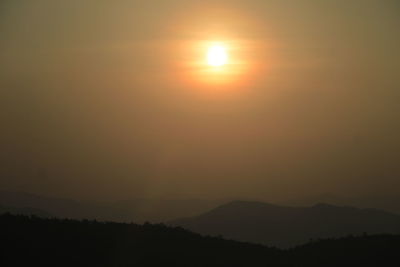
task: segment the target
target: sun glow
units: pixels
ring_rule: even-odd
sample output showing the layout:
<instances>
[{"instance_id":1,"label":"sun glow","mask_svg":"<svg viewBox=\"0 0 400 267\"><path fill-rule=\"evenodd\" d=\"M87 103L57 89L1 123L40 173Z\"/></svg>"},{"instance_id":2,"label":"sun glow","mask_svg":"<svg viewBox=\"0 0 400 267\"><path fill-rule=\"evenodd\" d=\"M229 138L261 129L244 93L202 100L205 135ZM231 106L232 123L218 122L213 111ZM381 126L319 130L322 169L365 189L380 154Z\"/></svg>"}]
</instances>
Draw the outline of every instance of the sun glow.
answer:
<instances>
[{"instance_id":1,"label":"sun glow","mask_svg":"<svg viewBox=\"0 0 400 267\"><path fill-rule=\"evenodd\" d=\"M220 67L228 63L228 57L226 51L226 50L223 46L219 45L213 45L208 48L207 55L207 61L208 65L215 67Z\"/></svg>"},{"instance_id":2,"label":"sun glow","mask_svg":"<svg viewBox=\"0 0 400 267\"><path fill-rule=\"evenodd\" d=\"M252 52L249 48L257 48L251 43L244 40L229 39L225 38L223 41L207 40L195 40L184 43L182 51L186 52L182 61L183 67L187 72L184 76L186 82L189 88L199 88L201 92L212 92L213 95L216 92L230 92L241 91L241 89L249 86L250 71L254 68L254 64L250 64Z\"/></svg>"}]
</instances>

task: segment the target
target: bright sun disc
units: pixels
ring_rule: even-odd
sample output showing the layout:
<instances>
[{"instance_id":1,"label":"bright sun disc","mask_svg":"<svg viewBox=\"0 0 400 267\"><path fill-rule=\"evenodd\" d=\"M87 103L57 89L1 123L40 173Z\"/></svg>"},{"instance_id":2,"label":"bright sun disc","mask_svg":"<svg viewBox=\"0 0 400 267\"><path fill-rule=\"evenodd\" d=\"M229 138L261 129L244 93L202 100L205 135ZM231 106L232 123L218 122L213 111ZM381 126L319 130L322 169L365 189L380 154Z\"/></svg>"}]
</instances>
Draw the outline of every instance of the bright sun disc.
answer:
<instances>
[{"instance_id":1,"label":"bright sun disc","mask_svg":"<svg viewBox=\"0 0 400 267\"><path fill-rule=\"evenodd\" d=\"M225 48L219 45L215 45L208 48L207 57L207 61L208 65L216 67L218 67L222 66L226 64L228 59L227 54Z\"/></svg>"}]
</instances>

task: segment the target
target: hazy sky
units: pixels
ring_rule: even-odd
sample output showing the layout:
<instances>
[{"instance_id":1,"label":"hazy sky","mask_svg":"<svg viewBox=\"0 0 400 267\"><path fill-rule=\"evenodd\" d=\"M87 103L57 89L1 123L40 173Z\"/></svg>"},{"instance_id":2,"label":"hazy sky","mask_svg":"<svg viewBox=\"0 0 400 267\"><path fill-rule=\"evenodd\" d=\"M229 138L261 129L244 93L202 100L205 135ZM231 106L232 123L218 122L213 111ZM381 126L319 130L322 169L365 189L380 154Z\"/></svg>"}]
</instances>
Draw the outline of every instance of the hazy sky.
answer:
<instances>
[{"instance_id":1,"label":"hazy sky","mask_svg":"<svg viewBox=\"0 0 400 267\"><path fill-rule=\"evenodd\" d=\"M187 0L164 1L93 0L0 0L0 187L9 190L81 198L108 199L169 196L262 198L266 200L287 199L322 193L345 195L400 194L400 2L396 0L286 0L201 1ZM204 62L207 43L217 41L227 46L230 62L224 71L214 74Z\"/></svg>"}]
</instances>

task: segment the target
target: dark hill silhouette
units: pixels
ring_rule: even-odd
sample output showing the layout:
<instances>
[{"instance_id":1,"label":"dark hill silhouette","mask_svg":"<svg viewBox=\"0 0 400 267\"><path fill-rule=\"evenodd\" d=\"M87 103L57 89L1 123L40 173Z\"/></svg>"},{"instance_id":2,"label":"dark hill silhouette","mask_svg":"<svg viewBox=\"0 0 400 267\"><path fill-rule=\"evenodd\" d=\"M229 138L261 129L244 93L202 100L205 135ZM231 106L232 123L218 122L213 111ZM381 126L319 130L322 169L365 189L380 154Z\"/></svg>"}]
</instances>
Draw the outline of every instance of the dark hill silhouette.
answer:
<instances>
[{"instance_id":1,"label":"dark hill silhouette","mask_svg":"<svg viewBox=\"0 0 400 267\"><path fill-rule=\"evenodd\" d=\"M53 215L47 212L40 209L33 208L27 207L15 208L17 207L8 207L0 206L0 214L9 213L17 215L34 215L40 217L53 217Z\"/></svg>"},{"instance_id":2,"label":"dark hill silhouette","mask_svg":"<svg viewBox=\"0 0 400 267\"><path fill-rule=\"evenodd\" d=\"M180 228L173 228L160 224L153 224L145 223L144 225L108 222L84 221L65 219L45 219L37 217L17 216L6 214L0 216L1 266L156 266L265 266L271 264L278 264L281 251L273 248L269 248L258 245L226 240L214 237L204 237Z\"/></svg>"},{"instance_id":3,"label":"dark hill silhouette","mask_svg":"<svg viewBox=\"0 0 400 267\"><path fill-rule=\"evenodd\" d=\"M156 266L189 267L193 266L222 267L295 266L300 267L305 266L309 267L318 266L324 267L335 266L399 266L400 236L390 235L385 235L349 237L332 240L318 240L290 250L282 250L248 243L226 240L220 238L202 236L180 228L173 228L160 224L147 224L142 225L122 223L52 219L5 214L0 216L0 240L1 262L2 266L101 266Z\"/></svg>"},{"instance_id":4,"label":"dark hill silhouette","mask_svg":"<svg viewBox=\"0 0 400 267\"><path fill-rule=\"evenodd\" d=\"M321 194L317 195L292 199L278 203L287 206L310 206L316 203L328 203L339 206L348 205L360 208L374 208L387 211L393 213L400 214L400 195L392 195L388 194L384 195L375 195L352 197L347 197L339 196L332 194Z\"/></svg>"},{"instance_id":5,"label":"dark hill silhouette","mask_svg":"<svg viewBox=\"0 0 400 267\"><path fill-rule=\"evenodd\" d=\"M195 217L179 219L168 223L171 225L180 226L195 232L210 235L221 235L230 239L282 247L288 247L304 243L312 239L338 237L354 234L361 234L400 233L400 216L375 209L360 209L344 206L340 207L322 203L309 207L287 207L258 202L242 201L234 201L216 208L206 213Z\"/></svg>"},{"instance_id":6,"label":"dark hill silhouette","mask_svg":"<svg viewBox=\"0 0 400 267\"><path fill-rule=\"evenodd\" d=\"M19 209L27 207L40 210L61 218L108 220L122 222L127 222L134 221L140 223L147 221L156 222L162 222L178 218L197 215L219 205L226 201L222 200L181 199L155 199L133 198L122 201L110 202L102 202L104 203L85 201L77 201L69 199L42 196L34 194L22 192L14 192L0 191L0 205L7 207L13 207Z\"/></svg>"}]
</instances>

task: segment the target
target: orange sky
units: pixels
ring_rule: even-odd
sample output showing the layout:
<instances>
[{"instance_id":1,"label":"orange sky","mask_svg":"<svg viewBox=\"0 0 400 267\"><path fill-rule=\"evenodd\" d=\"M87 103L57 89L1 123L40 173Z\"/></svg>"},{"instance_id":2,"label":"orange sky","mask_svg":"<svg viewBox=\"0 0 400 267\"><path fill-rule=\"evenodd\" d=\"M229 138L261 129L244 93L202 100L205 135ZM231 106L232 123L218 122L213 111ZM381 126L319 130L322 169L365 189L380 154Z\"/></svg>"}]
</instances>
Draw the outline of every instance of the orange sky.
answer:
<instances>
[{"instance_id":1,"label":"orange sky","mask_svg":"<svg viewBox=\"0 0 400 267\"><path fill-rule=\"evenodd\" d=\"M249 0L245 1L136 1L62 0L8 1L0 3L0 95L1 151L0 186L12 190L21 190L83 198L124 198L130 196L148 196L183 195L213 197L250 197L268 199L282 199L328 192L343 194L367 194L398 193L399 112L399 46L400 7L397 0L318 1L314 0L284 1ZM207 49L213 41L226 45L230 63L217 72L205 63Z\"/></svg>"}]
</instances>

